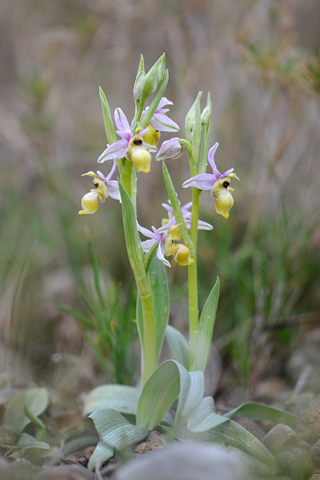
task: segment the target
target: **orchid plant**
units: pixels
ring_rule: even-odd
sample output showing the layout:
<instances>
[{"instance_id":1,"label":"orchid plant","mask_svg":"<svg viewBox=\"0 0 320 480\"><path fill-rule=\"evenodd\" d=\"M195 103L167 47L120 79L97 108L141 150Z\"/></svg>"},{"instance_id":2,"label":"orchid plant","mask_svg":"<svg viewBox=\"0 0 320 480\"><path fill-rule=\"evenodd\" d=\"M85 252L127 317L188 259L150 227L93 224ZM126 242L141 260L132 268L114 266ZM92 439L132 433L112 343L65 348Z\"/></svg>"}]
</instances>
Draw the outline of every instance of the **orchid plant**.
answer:
<instances>
[{"instance_id":1,"label":"orchid plant","mask_svg":"<svg viewBox=\"0 0 320 480\"><path fill-rule=\"evenodd\" d=\"M82 198L82 209L79 214L92 214L97 211L99 203L111 198L121 203L126 248L138 291L136 318L141 347L141 381L139 386L105 385L95 388L86 398L84 410L94 421L100 440L89 462L90 469L112 457L115 450L144 439L152 429L157 428L171 441L190 442L214 442L228 445L241 451L257 471L273 475L276 469L276 463L271 453L251 434L231 419L240 414L255 418L267 418L292 424L295 420L294 416L262 405L246 404L225 415L217 415L212 397L204 397L204 374L210 351L219 293L219 278L215 283L199 315L197 272L197 247L199 230L212 230L211 225L199 219L200 200L201 192L210 189L217 213L227 219L234 202L230 182L238 178L232 168L220 174L214 159L218 143L209 149L211 105L209 94L203 112L200 107L201 92L186 115L185 128L186 138L173 137L158 147L161 131L176 133L180 128L168 115L168 106L173 104L164 95L168 80L164 54L146 74L142 55L133 90L135 114L131 124L121 108L116 108L113 121L105 94L100 88L100 95L108 145L98 159L98 163L113 162L111 170L105 178L101 171L84 173L93 178L94 188ZM136 172L150 175L152 156L156 151L155 160L162 162L163 175L170 202L162 204L168 215L157 228L153 226L149 229L139 224L136 200L139 189ZM189 341L176 329L168 324L170 308L166 269L171 267L171 262L187 268L188 282ZM190 176L181 187L192 189L192 200L182 207L166 164L182 155L184 151L188 152ZM164 338L172 358L157 366ZM111 180L117 168L118 180ZM206 173L207 162L213 173ZM174 414L170 409L176 400ZM154 99L146 105L152 94Z\"/></svg>"}]
</instances>

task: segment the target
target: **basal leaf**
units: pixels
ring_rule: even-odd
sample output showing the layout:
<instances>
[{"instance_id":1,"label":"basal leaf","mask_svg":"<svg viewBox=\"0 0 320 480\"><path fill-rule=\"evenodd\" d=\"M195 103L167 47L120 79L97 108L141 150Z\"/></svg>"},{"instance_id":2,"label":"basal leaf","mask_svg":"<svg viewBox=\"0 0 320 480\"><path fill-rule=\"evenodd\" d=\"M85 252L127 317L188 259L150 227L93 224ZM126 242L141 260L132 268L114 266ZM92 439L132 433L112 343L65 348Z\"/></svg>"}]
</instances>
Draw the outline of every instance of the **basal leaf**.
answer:
<instances>
[{"instance_id":1,"label":"basal leaf","mask_svg":"<svg viewBox=\"0 0 320 480\"><path fill-rule=\"evenodd\" d=\"M189 347L188 343L183 335L175 328L169 325L168 325L166 330L165 337L166 342L170 353L171 358L182 364L187 370L189 365Z\"/></svg>"},{"instance_id":2,"label":"basal leaf","mask_svg":"<svg viewBox=\"0 0 320 480\"><path fill-rule=\"evenodd\" d=\"M249 466L252 472L258 474L262 474L266 476L271 476L275 474L277 469L277 464L275 458L260 441L240 425L230 419L228 422L219 425L209 430L197 433L189 431L187 428L183 428L174 435L181 443L214 443L225 446L229 448L234 449L239 453L244 455L244 459L249 462ZM167 427L168 432L173 431Z\"/></svg>"},{"instance_id":3,"label":"basal leaf","mask_svg":"<svg viewBox=\"0 0 320 480\"><path fill-rule=\"evenodd\" d=\"M201 432L206 431L210 429L228 421L228 419L222 415L218 415L215 411L214 401L212 397L206 396L201 401L193 411L190 416L187 424L188 430L192 432Z\"/></svg>"},{"instance_id":4,"label":"basal leaf","mask_svg":"<svg viewBox=\"0 0 320 480\"><path fill-rule=\"evenodd\" d=\"M32 421L25 413L25 407L30 412L33 417L37 417L45 411L49 404L49 396L47 390L44 388L35 388L33 389L27 390L16 395L12 398L7 407L4 414L4 426L12 431L15 435L19 436L27 425Z\"/></svg>"},{"instance_id":5,"label":"basal leaf","mask_svg":"<svg viewBox=\"0 0 320 480\"><path fill-rule=\"evenodd\" d=\"M118 385L103 385L96 388L89 393L85 400L83 410L83 415L86 415L95 411L107 408L115 410L122 413L135 415L137 411L137 407L140 394L139 388L130 386Z\"/></svg>"},{"instance_id":6,"label":"basal leaf","mask_svg":"<svg viewBox=\"0 0 320 480\"><path fill-rule=\"evenodd\" d=\"M30 449L32 448L41 449L45 450L50 449L50 445L48 443L41 441L39 441L32 436L28 434L24 433L22 433L17 444L19 446L24 447L24 449Z\"/></svg>"},{"instance_id":7,"label":"basal leaf","mask_svg":"<svg viewBox=\"0 0 320 480\"><path fill-rule=\"evenodd\" d=\"M177 409L176 418L178 418L180 413L184 417L191 413L200 402L203 397L204 393L204 377L203 372L198 371L192 372L188 372L187 376L183 370L183 375L180 374L180 392L178 404Z\"/></svg>"},{"instance_id":8,"label":"basal leaf","mask_svg":"<svg viewBox=\"0 0 320 480\"><path fill-rule=\"evenodd\" d=\"M151 429L158 425L177 397L179 398L174 426L178 428L180 423L184 417L190 413L201 400L203 396L204 386L204 378L202 372L188 372L184 366L173 360L169 360L160 365L144 386L139 400L137 414L137 425Z\"/></svg>"},{"instance_id":9,"label":"basal leaf","mask_svg":"<svg viewBox=\"0 0 320 480\"><path fill-rule=\"evenodd\" d=\"M204 372L206 367L210 350L217 308L219 295L219 280L218 278L209 295L202 311L199 323L199 330L192 359L191 360L190 371L200 370Z\"/></svg>"},{"instance_id":10,"label":"basal leaf","mask_svg":"<svg viewBox=\"0 0 320 480\"><path fill-rule=\"evenodd\" d=\"M234 418L241 415L252 420L265 420L270 421L276 423L283 423L292 426L296 425L297 418L296 416L288 412L278 409L262 404L254 402L248 402L233 410L225 414L224 416L230 418Z\"/></svg>"},{"instance_id":11,"label":"basal leaf","mask_svg":"<svg viewBox=\"0 0 320 480\"><path fill-rule=\"evenodd\" d=\"M101 464L112 457L114 453L114 449L122 449L146 438L149 433L149 429L136 426L130 423L118 412L112 409L103 409L94 412L89 416L93 421L99 436L99 442L90 459L88 466L90 470L94 469L97 463Z\"/></svg>"},{"instance_id":12,"label":"basal leaf","mask_svg":"<svg viewBox=\"0 0 320 480\"><path fill-rule=\"evenodd\" d=\"M172 360L168 360L160 365L146 383L141 393L137 411L137 425L151 429L160 423L164 416L171 406L179 394L180 390L180 374L185 376L189 373L183 366Z\"/></svg>"}]
</instances>

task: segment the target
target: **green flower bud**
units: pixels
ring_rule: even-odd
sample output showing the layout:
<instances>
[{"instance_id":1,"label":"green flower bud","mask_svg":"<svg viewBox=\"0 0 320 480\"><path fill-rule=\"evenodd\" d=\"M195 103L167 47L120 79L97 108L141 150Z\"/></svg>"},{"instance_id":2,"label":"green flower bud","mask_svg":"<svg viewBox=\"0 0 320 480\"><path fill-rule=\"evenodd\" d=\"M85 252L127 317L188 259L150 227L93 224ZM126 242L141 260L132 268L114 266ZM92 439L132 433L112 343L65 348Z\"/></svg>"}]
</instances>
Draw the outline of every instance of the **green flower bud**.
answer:
<instances>
[{"instance_id":1,"label":"green flower bud","mask_svg":"<svg viewBox=\"0 0 320 480\"><path fill-rule=\"evenodd\" d=\"M209 123L212 111L212 106L210 97L210 93L208 93L207 101L207 105L206 106L202 112L201 117L201 123L204 128L208 123Z\"/></svg>"},{"instance_id":2,"label":"green flower bud","mask_svg":"<svg viewBox=\"0 0 320 480\"><path fill-rule=\"evenodd\" d=\"M165 55L163 54L158 60L151 68L147 74L145 75L141 89L140 102L144 105L151 94L155 92L162 80L164 76L165 72Z\"/></svg>"}]
</instances>

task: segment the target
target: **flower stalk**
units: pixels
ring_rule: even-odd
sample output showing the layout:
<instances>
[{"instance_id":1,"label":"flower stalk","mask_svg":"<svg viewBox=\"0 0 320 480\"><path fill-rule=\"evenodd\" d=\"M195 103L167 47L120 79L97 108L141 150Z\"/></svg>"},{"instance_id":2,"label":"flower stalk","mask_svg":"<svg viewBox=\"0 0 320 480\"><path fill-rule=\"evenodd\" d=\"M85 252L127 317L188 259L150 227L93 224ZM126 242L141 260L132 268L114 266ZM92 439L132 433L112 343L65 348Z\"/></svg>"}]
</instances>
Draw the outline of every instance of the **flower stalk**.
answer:
<instances>
[{"instance_id":1,"label":"flower stalk","mask_svg":"<svg viewBox=\"0 0 320 480\"><path fill-rule=\"evenodd\" d=\"M127 253L138 291L137 314L137 323L141 346L141 382L142 388L156 369L169 318L169 299L165 268L175 264L188 267L189 353L189 370L205 366L214 323L215 309L207 307L204 321L199 316L197 262L198 230L212 230L212 225L199 220L200 198L202 190L210 190L217 213L227 218L234 201L230 184L231 178L237 178L232 168L221 174L217 168L214 158L218 142L209 151L209 141L211 106L210 94L203 112L200 108L201 91L198 95L188 113L185 120L186 139L175 136L157 146L162 131L176 133L180 128L167 114L172 102L163 96L169 79L164 54L146 74L144 67L144 61L142 55L133 89L135 105L135 116L130 123L121 108L115 108L113 121L105 94L100 87L100 97L108 145L98 159L100 164L113 160L113 166L106 178L100 171L83 174L92 177L95 187L83 197L81 215L96 213L99 203L104 203L110 197L122 203L123 224ZM163 176L171 204L162 204L168 213L168 218L163 219L161 227L150 230L138 224L136 201L139 175L148 175L152 167L152 155L156 152L156 161L163 161ZM171 162L180 157L187 150L191 177L182 184L184 188L192 187L192 202L181 205L165 161ZM209 295L209 305L217 305L218 291L214 290ZM119 173L118 181L111 178L117 166ZM206 173L207 160L213 173ZM153 94L154 98L148 106L146 101ZM140 234L148 238L141 241ZM206 348L201 347L205 339Z\"/></svg>"}]
</instances>

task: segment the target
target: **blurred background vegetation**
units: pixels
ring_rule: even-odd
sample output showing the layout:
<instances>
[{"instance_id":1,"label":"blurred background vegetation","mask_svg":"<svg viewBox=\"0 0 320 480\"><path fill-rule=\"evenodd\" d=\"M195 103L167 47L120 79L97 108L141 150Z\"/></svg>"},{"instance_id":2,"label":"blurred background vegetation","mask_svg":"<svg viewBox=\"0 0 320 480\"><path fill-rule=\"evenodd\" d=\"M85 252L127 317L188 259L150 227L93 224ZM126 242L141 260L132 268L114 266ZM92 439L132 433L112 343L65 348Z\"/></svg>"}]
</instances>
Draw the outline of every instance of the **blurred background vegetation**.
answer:
<instances>
[{"instance_id":1,"label":"blurred background vegetation","mask_svg":"<svg viewBox=\"0 0 320 480\"><path fill-rule=\"evenodd\" d=\"M222 286L214 338L224 360L226 371L231 371L238 382L252 390L263 375L281 373L281 362L301 335L320 322L320 229L319 225L320 79L319 2L291 0L99 0L57 0L53 2L33 0L2 0L0 7L0 163L0 319L2 387L47 382L64 395L73 395L108 379L127 382L134 381L131 360L136 343L131 276L124 245L120 207L112 198L93 216L78 216L81 198L91 187L91 181L80 175L89 170L96 170L96 160L105 147L106 143L98 91L99 84L106 94L112 111L120 106L130 118L133 114L132 88L141 52L148 70L164 51L170 78L166 95L174 104L170 111L171 118L178 123L184 137L184 118L199 90L203 91L203 101L210 90L213 106L211 143L221 143L215 159L221 171L234 167L242 182L235 184L235 204L228 221L216 215L211 196L203 192L201 218L214 224L214 232L202 232L199 239L200 299L202 304L218 275ZM124 347L117 361L106 351L106 359L122 370L102 369L91 347L98 341L73 318L57 308L52 299L92 319L99 303L100 273L106 312L110 312L116 298L120 305L109 317L114 337L109 341ZM138 210L140 224L145 226L158 225L165 213L160 204L167 200L160 164L153 162L151 174L138 174L139 197ZM183 330L187 328L187 312L185 292L186 270L176 266L168 272L172 290L171 322ZM188 177L186 156L167 164L177 187ZM181 189L181 202L190 201L190 191ZM88 240L99 263L93 269ZM100 168L106 175L109 170L106 164Z\"/></svg>"}]
</instances>

